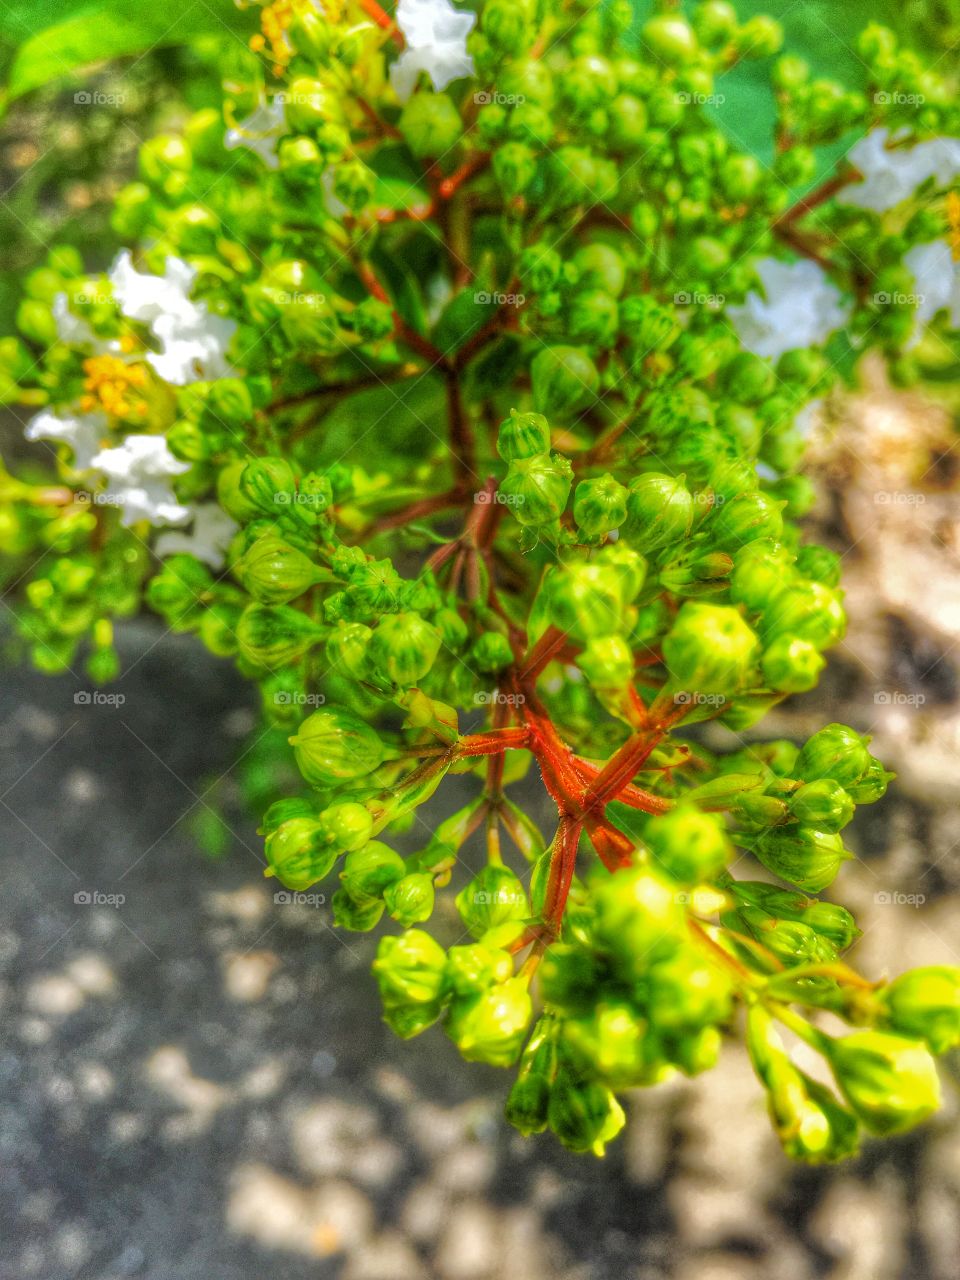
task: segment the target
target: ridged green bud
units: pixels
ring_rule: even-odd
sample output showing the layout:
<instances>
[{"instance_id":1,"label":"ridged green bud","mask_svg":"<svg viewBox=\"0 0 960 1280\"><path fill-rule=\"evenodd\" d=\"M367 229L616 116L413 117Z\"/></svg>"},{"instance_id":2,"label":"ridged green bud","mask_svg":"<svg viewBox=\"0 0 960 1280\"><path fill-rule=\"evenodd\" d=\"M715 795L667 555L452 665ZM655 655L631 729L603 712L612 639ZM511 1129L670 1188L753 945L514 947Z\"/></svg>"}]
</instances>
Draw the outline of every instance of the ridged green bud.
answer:
<instances>
[{"instance_id":1,"label":"ridged green bud","mask_svg":"<svg viewBox=\"0 0 960 1280\"><path fill-rule=\"evenodd\" d=\"M707 0L696 6L693 15L693 25L700 42L712 49L730 39L738 24L737 14L733 5L724 0Z\"/></svg>"},{"instance_id":2,"label":"ridged green bud","mask_svg":"<svg viewBox=\"0 0 960 1280\"><path fill-rule=\"evenodd\" d=\"M804 826L789 825L753 836L740 835L739 842L752 850L760 861L774 874L808 892L819 893L833 882L843 862L850 857L838 834L823 832Z\"/></svg>"},{"instance_id":3,"label":"ridged green bud","mask_svg":"<svg viewBox=\"0 0 960 1280\"><path fill-rule=\"evenodd\" d=\"M252 603L244 610L237 625L237 639L241 653L252 663L273 670L295 660L321 639L324 630L305 614L287 606L270 606Z\"/></svg>"},{"instance_id":4,"label":"ridged green bud","mask_svg":"<svg viewBox=\"0 0 960 1280\"><path fill-rule=\"evenodd\" d=\"M527 527L537 527L555 522L564 511L572 484L572 468L568 459L556 454L545 454L512 462L506 475L499 485L500 495L508 502L517 521Z\"/></svg>"},{"instance_id":5,"label":"ridged green bud","mask_svg":"<svg viewBox=\"0 0 960 1280\"><path fill-rule=\"evenodd\" d=\"M431 670L440 648L440 636L437 630L418 613L411 611L383 616L370 638L367 650L367 659L371 669L382 677L404 688L417 684Z\"/></svg>"},{"instance_id":6,"label":"ridged green bud","mask_svg":"<svg viewBox=\"0 0 960 1280\"><path fill-rule=\"evenodd\" d=\"M446 987L456 996L469 997L476 995L492 985L506 981L513 973L513 960L508 952L478 943L450 947L447 954L446 977Z\"/></svg>"},{"instance_id":7,"label":"ridged green bud","mask_svg":"<svg viewBox=\"0 0 960 1280\"><path fill-rule=\"evenodd\" d=\"M888 784L897 775L884 769L880 761L871 757L867 770L860 780L854 785L848 785L847 789L854 802L859 804L873 803L885 796Z\"/></svg>"},{"instance_id":8,"label":"ridged green bud","mask_svg":"<svg viewBox=\"0 0 960 1280\"><path fill-rule=\"evenodd\" d=\"M623 333L644 355L653 351L663 352L673 345L681 332L674 310L656 302L650 295L642 294L625 298L620 309L620 320ZM633 216L636 221L636 209ZM637 231L642 236L643 232Z\"/></svg>"},{"instance_id":9,"label":"ridged green bud","mask_svg":"<svg viewBox=\"0 0 960 1280\"><path fill-rule=\"evenodd\" d=\"M821 831L837 834L854 816L855 804L843 787L833 779L826 778L802 785L789 799L789 808L794 820L812 826Z\"/></svg>"},{"instance_id":10,"label":"ridged green bud","mask_svg":"<svg viewBox=\"0 0 960 1280\"><path fill-rule=\"evenodd\" d=\"M567 422L593 401L599 385L599 374L590 356L581 348L570 346L555 346L541 349L534 358L530 367L533 397L536 409L549 419L558 418Z\"/></svg>"},{"instance_id":11,"label":"ridged green bud","mask_svg":"<svg viewBox=\"0 0 960 1280\"><path fill-rule=\"evenodd\" d=\"M647 1001L648 1015L655 1029L665 1035L676 1034L726 1021L731 1014L733 989L726 971L702 957L694 950L687 948L654 965L650 972Z\"/></svg>"},{"instance_id":12,"label":"ridged green bud","mask_svg":"<svg viewBox=\"0 0 960 1280\"><path fill-rule=\"evenodd\" d=\"M845 950L861 935L851 914L845 907L812 898L762 882L738 880L729 886L729 891L740 901L760 910L770 917L802 923L830 941L838 950Z\"/></svg>"},{"instance_id":13,"label":"ridged green bud","mask_svg":"<svg viewBox=\"0 0 960 1280\"><path fill-rule=\"evenodd\" d=\"M296 492L296 480L290 464L280 457L263 457L248 462L240 474L239 487L242 494L255 509L266 515L275 517L283 511L285 505L291 503Z\"/></svg>"},{"instance_id":14,"label":"ridged green bud","mask_svg":"<svg viewBox=\"0 0 960 1280\"><path fill-rule=\"evenodd\" d=\"M527 895L519 878L506 866L488 865L464 887L455 899L457 909L464 924L475 938L481 938L487 931L503 924L528 918L531 912Z\"/></svg>"},{"instance_id":15,"label":"ridged green bud","mask_svg":"<svg viewBox=\"0 0 960 1280\"><path fill-rule=\"evenodd\" d=\"M814 688L826 661L811 641L780 635L764 651L761 658L761 667L765 681L771 689L789 693L805 692Z\"/></svg>"},{"instance_id":16,"label":"ridged green bud","mask_svg":"<svg viewBox=\"0 0 960 1280\"><path fill-rule=\"evenodd\" d=\"M361 623L353 623L339 622L328 637L325 646L326 655L331 665L339 672L355 679L362 679L366 671L368 642L373 633L370 628Z\"/></svg>"},{"instance_id":17,"label":"ridged green bud","mask_svg":"<svg viewBox=\"0 0 960 1280\"><path fill-rule=\"evenodd\" d=\"M530 145L519 141L508 141L497 148L494 152L492 165L494 176L505 196L510 199L520 195L531 185L537 173L537 155Z\"/></svg>"},{"instance_id":18,"label":"ridged green bud","mask_svg":"<svg viewBox=\"0 0 960 1280\"><path fill-rule=\"evenodd\" d=\"M347 854L341 874L342 883L349 894L356 902L382 901L384 890L404 877L406 870L404 859L391 848L379 841L372 841Z\"/></svg>"},{"instance_id":19,"label":"ridged green bud","mask_svg":"<svg viewBox=\"0 0 960 1280\"><path fill-rule=\"evenodd\" d=\"M801 582L784 589L769 602L763 621L763 630L771 637L786 635L807 640L821 648L827 648L839 642L846 630L846 617L839 594L833 589L815 581Z\"/></svg>"},{"instance_id":20,"label":"ridged green bud","mask_svg":"<svg viewBox=\"0 0 960 1280\"><path fill-rule=\"evenodd\" d=\"M388 912L397 922L406 927L428 920L432 914L435 901L435 894L433 878L430 874L416 872L408 874L386 887L383 894L385 904Z\"/></svg>"},{"instance_id":21,"label":"ridged green bud","mask_svg":"<svg viewBox=\"0 0 960 1280\"><path fill-rule=\"evenodd\" d=\"M686 20L678 13L657 15L646 22L641 31L642 38L656 58L672 66L683 65L692 61L697 56L697 40L694 31Z\"/></svg>"},{"instance_id":22,"label":"ridged green bud","mask_svg":"<svg viewBox=\"0 0 960 1280\"><path fill-rule=\"evenodd\" d=\"M306 781L319 789L333 787L340 783L364 777L380 766L384 758L385 748L376 730L350 711L332 706L325 706L310 714L289 741L294 747L297 765Z\"/></svg>"},{"instance_id":23,"label":"ridged green bud","mask_svg":"<svg viewBox=\"0 0 960 1280\"><path fill-rule=\"evenodd\" d=\"M648 473L631 480L627 501L627 521L623 530L624 535L634 547L646 553L682 540L688 534L693 518L693 499L682 478L656 473Z\"/></svg>"},{"instance_id":24,"label":"ridged green bud","mask_svg":"<svg viewBox=\"0 0 960 1280\"><path fill-rule=\"evenodd\" d=\"M935 1054L941 1054L960 1043L960 968L949 966L933 966L911 970L899 976L878 992L883 1025L893 1031L906 1036L924 1039Z\"/></svg>"},{"instance_id":25,"label":"ridged green bud","mask_svg":"<svg viewBox=\"0 0 960 1280\"><path fill-rule=\"evenodd\" d=\"M344 801L329 806L318 815L322 839L340 852L349 852L359 850L367 844L372 833L373 821L369 811L365 806L353 801Z\"/></svg>"},{"instance_id":26,"label":"ridged green bud","mask_svg":"<svg viewBox=\"0 0 960 1280\"><path fill-rule=\"evenodd\" d=\"M544 414L529 412L523 413L511 408L510 415L500 424L497 445L497 451L503 460L509 462L541 456L550 452L550 426Z\"/></svg>"},{"instance_id":27,"label":"ridged green bud","mask_svg":"<svg viewBox=\"0 0 960 1280\"><path fill-rule=\"evenodd\" d=\"M675 885L646 868L629 868L617 872L598 883L594 895L596 916L594 928L597 939L603 949L610 951L625 974L639 978L659 959L666 958L681 946L686 936L686 916Z\"/></svg>"},{"instance_id":28,"label":"ridged green bud","mask_svg":"<svg viewBox=\"0 0 960 1280\"><path fill-rule=\"evenodd\" d=\"M613 567L593 562L582 562L559 568L547 582L549 616L553 624L582 643L587 643L593 638L622 633L627 625L627 607L630 602L623 579Z\"/></svg>"},{"instance_id":29,"label":"ridged green bud","mask_svg":"<svg viewBox=\"0 0 960 1280\"><path fill-rule=\"evenodd\" d=\"M643 835L657 862L672 879L683 885L694 885L706 880L711 880L722 871L733 853L733 849L722 820L714 815L702 812L692 807L680 806L668 813L650 820Z\"/></svg>"},{"instance_id":30,"label":"ridged green bud","mask_svg":"<svg viewBox=\"0 0 960 1280\"><path fill-rule=\"evenodd\" d=\"M568 943L556 943L547 948L538 971L541 996L545 1004L576 1013L584 1013L595 1006L595 989L601 978L600 962L593 953L581 946Z\"/></svg>"},{"instance_id":31,"label":"ridged green bud","mask_svg":"<svg viewBox=\"0 0 960 1280\"><path fill-rule=\"evenodd\" d=\"M345 888L341 888L333 894L331 901L335 926L356 932L369 932L379 923L384 911L384 905L381 899L356 901ZM433 1015L432 1021L439 1017L439 1007Z\"/></svg>"},{"instance_id":32,"label":"ridged green bud","mask_svg":"<svg viewBox=\"0 0 960 1280\"><path fill-rule=\"evenodd\" d=\"M611 295L600 289L586 290L578 289L567 306L567 332L574 341L581 341L594 346L607 347L614 343L619 325L619 310L617 302Z\"/></svg>"},{"instance_id":33,"label":"ridged green bud","mask_svg":"<svg viewBox=\"0 0 960 1280\"><path fill-rule=\"evenodd\" d=\"M441 946L423 930L410 929L398 936L386 936L380 940L376 958L372 967L385 1006L410 1005L432 1005L440 999L443 989L446 954Z\"/></svg>"},{"instance_id":34,"label":"ridged green bud","mask_svg":"<svg viewBox=\"0 0 960 1280\"><path fill-rule=\"evenodd\" d=\"M625 1123L625 1115L613 1093L599 1082L585 1080L562 1066L551 1089L548 1110L548 1122L551 1129L564 1146L576 1152L594 1151L598 1155L602 1155L606 1144L620 1131Z\"/></svg>"},{"instance_id":35,"label":"ridged green bud","mask_svg":"<svg viewBox=\"0 0 960 1280\"><path fill-rule=\"evenodd\" d=\"M725 503L714 513L709 525L709 532L716 545L722 549L733 551L762 537L775 541L783 534L782 504L761 492L757 492L741 495Z\"/></svg>"},{"instance_id":36,"label":"ridged green bud","mask_svg":"<svg viewBox=\"0 0 960 1280\"><path fill-rule=\"evenodd\" d=\"M867 740L847 726L835 723L824 727L809 738L798 754L794 767L794 776L808 782L830 777L849 791L863 778L871 764L872 759L867 748Z\"/></svg>"},{"instance_id":37,"label":"ridged green bud","mask_svg":"<svg viewBox=\"0 0 960 1280\"><path fill-rule=\"evenodd\" d=\"M757 637L735 608L687 601L682 606L662 646L664 658L674 684L684 690L720 694L731 694L743 683L757 655L758 647Z\"/></svg>"},{"instance_id":38,"label":"ridged green bud","mask_svg":"<svg viewBox=\"0 0 960 1280\"><path fill-rule=\"evenodd\" d=\"M532 1002L524 978L511 978L484 991L479 996L453 1001L445 1030L466 1059L506 1067L514 1063L519 1055L527 1029L533 1016Z\"/></svg>"},{"instance_id":39,"label":"ridged green bud","mask_svg":"<svg viewBox=\"0 0 960 1280\"><path fill-rule=\"evenodd\" d=\"M533 1071L519 1074L509 1092L505 1106L505 1116L508 1122L526 1137L546 1129L550 1094L550 1080L546 1075Z\"/></svg>"},{"instance_id":40,"label":"ridged green bud","mask_svg":"<svg viewBox=\"0 0 960 1280\"><path fill-rule=\"evenodd\" d=\"M316 807L313 801L302 797L291 797L281 799L270 805L264 814L257 834L268 835L274 831L284 822L292 818L309 818L314 819L316 815Z\"/></svg>"},{"instance_id":41,"label":"ridged green bud","mask_svg":"<svg viewBox=\"0 0 960 1280\"><path fill-rule=\"evenodd\" d=\"M929 1117L940 1105L940 1087L935 1061L926 1047L918 1041L882 1032L865 1030L829 1041L828 1056L833 1073L844 1096L865 1127L874 1134L885 1135L903 1132L914 1127Z\"/></svg>"},{"instance_id":42,"label":"ridged green bud","mask_svg":"<svg viewBox=\"0 0 960 1280\"><path fill-rule=\"evenodd\" d=\"M463 122L454 104L446 94L422 91L409 98L399 119L398 126L412 153L419 159L427 157L437 158L446 155L458 142L463 132Z\"/></svg>"},{"instance_id":43,"label":"ridged green bud","mask_svg":"<svg viewBox=\"0 0 960 1280\"><path fill-rule=\"evenodd\" d=\"M634 656L629 644L621 635L595 636L576 659L576 664L594 689L609 690L620 690L631 684L635 670Z\"/></svg>"},{"instance_id":44,"label":"ridged green bud","mask_svg":"<svg viewBox=\"0 0 960 1280\"><path fill-rule=\"evenodd\" d=\"M627 1002L602 1002L586 1016L564 1020L561 1033L563 1050L577 1067L600 1078L605 1085L615 1089L627 1088L649 1083L652 1065L646 1025Z\"/></svg>"},{"instance_id":45,"label":"ridged green bud","mask_svg":"<svg viewBox=\"0 0 960 1280\"><path fill-rule=\"evenodd\" d=\"M259 536L234 566L234 574L252 596L261 603L271 605L285 604L300 595L318 580L321 572L306 555L275 534L266 533Z\"/></svg>"},{"instance_id":46,"label":"ridged green bud","mask_svg":"<svg viewBox=\"0 0 960 1280\"><path fill-rule=\"evenodd\" d=\"M485 631L474 643L470 650L468 664L481 673L494 674L510 666L513 661L513 652L506 636L497 631Z\"/></svg>"},{"instance_id":47,"label":"ridged green bud","mask_svg":"<svg viewBox=\"0 0 960 1280\"><path fill-rule=\"evenodd\" d=\"M628 490L608 473L600 477L583 481L577 485L574 498L574 518L579 528L587 535L592 537L601 536L623 524L627 516Z\"/></svg>"},{"instance_id":48,"label":"ridged green bud","mask_svg":"<svg viewBox=\"0 0 960 1280\"><path fill-rule=\"evenodd\" d=\"M341 100L333 87L318 79L305 76L297 76L291 80L285 98L285 114L286 122L292 132L308 134L330 122L340 122L343 118Z\"/></svg>"},{"instance_id":49,"label":"ridged green bud","mask_svg":"<svg viewBox=\"0 0 960 1280\"><path fill-rule=\"evenodd\" d=\"M337 861L338 850L329 846L324 840L321 824L315 819L302 817L285 820L267 837L265 849L268 862L273 874L289 889L301 892L326 876Z\"/></svg>"}]
</instances>

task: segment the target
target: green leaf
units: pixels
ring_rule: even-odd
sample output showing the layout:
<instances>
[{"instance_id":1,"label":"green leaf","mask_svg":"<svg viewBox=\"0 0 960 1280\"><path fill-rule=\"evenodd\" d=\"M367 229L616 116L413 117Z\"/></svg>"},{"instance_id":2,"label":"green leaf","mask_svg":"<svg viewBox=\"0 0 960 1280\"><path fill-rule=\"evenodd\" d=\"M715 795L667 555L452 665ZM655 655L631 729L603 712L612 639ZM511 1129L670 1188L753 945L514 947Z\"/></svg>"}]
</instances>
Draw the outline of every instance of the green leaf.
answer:
<instances>
[{"instance_id":1,"label":"green leaf","mask_svg":"<svg viewBox=\"0 0 960 1280\"><path fill-rule=\"evenodd\" d=\"M49 4L17 6L12 18L13 36L21 29L25 36L11 67L4 101L9 101L90 65L117 57L142 53L158 47L188 43L204 34L234 35L254 29L254 17L237 9L231 0L172 0L161 6L133 6L113 0L104 0L100 3L88 3L72 16L63 20L64 7ZM43 23L55 14L59 20L48 26Z\"/></svg>"}]
</instances>

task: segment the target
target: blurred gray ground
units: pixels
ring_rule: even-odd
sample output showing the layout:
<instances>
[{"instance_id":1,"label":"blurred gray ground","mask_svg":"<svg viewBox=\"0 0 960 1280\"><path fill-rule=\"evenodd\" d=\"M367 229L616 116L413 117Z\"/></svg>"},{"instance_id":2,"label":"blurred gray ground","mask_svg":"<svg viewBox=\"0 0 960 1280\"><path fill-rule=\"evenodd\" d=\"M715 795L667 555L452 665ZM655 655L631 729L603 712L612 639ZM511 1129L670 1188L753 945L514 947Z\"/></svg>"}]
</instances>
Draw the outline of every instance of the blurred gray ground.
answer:
<instances>
[{"instance_id":1,"label":"blurred gray ground","mask_svg":"<svg viewBox=\"0 0 960 1280\"><path fill-rule=\"evenodd\" d=\"M328 907L277 904L261 872L261 843L250 822L230 817L234 846L220 863L200 855L189 828L213 779L232 772L249 743L251 692L229 667L145 622L124 630L123 706L75 704L75 680L6 672L0 692L0 819L4 831L0 931L0 1280L261 1280L427 1280L955 1280L960 1273L960 1149L954 1077L947 1071L945 1112L917 1135L868 1146L859 1161L833 1170L795 1169L781 1155L740 1048L731 1042L718 1069L697 1082L679 1081L634 1096L628 1130L603 1161L566 1154L549 1136L525 1141L507 1129L500 1112L510 1075L463 1063L438 1029L404 1045L383 1028L369 966L375 939L331 932ZM845 868L836 889L866 930L853 961L872 974L920 963L960 963L960 815L955 801L960 732L953 675L960 616L950 605L960 570L943 525L958 518L957 504L866 502L868 534L858 531L857 485L842 469L815 520L849 553L846 579L859 619L818 695L799 700L764 732L803 735L832 717L876 732L876 748L902 776L894 794L859 812L849 840L859 858ZM903 557L931 554L925 520L937 520L940 559L927 566ZM914 596L896 603L904 572ZM444 787L441 814L457 801ZM838 467L835 449L821 466Z\"/></svg>"}]
</instances>

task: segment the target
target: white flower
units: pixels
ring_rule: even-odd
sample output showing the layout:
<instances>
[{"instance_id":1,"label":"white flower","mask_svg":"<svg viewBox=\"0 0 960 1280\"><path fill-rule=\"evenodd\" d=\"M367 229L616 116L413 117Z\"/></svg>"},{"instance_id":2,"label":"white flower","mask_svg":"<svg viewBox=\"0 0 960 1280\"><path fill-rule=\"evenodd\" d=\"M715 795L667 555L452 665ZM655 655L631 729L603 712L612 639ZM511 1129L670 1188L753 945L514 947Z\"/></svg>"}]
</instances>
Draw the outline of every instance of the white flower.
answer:
<instances>
[{"instance_id":1,"label":"white flower","mask_svg":"<svg viewBox=\"0 0 960 1280\"><path fill-rule=\"evenodd\" d=\"M396 13L397 25L405 38L406 48L390 69L390 80L398 98L404 102L411 96L420 73L427 72L436 91L442 91L452 80L474 74L474 63L466 48L466 39L476 20L476 14L457 10L449 0L399 0Z\"/></svg>"},{"instance_id":2,"label":"white flower","mask_svg":"<svg viewBox=\"0 0 960 1280\"><path fill-rule=\"evenodd\" d=\"M234 372L224 356L236 328L236 322L211 313L205 302L195 302L188 296L198 273L186 262L174 257L167 257L164 276L138 273L132 264L129 251L123 250L108 274L123 315L148 324L162 351L147 355L148 361L162 379L179 387L193 382L227 376Z\"/></svg>"},{"instance_id":3,"label":"white flower","mask_svg":"<svg viewBox=\"0 0 960 1280\"><path fill-rule=\"evenodd\" d=\"M916 245L904 255L903 263L913 274L916 284L916 328L908 346L913 346L919 341L924 327L943 309L948 310L951 328L960 329L960 275L950 246L944 239L928 243Z\"/></svg>"},{"instance_id":4,"label":"white flower","mask_svg":"<svg viewBox=\"0 0 960 1280\"><path fill-rule=\"evenodd\" d=\"M276 169L279 163L277 149L280 138L288 132L285 120L283 95L277 95L271 103L261 102L253 113L227 130L224 140L224 147L229 150L242 147L256 153L269 168Z\"/></svg>"},{"instance_id":5,"label":"white flower","mask_svg":"<svg viewBox=\"0 0 960 1280\"><path fill-rule=\"evenodd\" d=\"M60 292L55 295L52 307L52 312L56 325L58 337L64 344L89 347L96 353L117 352L121 349L118 340L107 340L99 338L86 320L76 314L70 309L68 296L64 293Z\"/></svg>"},{"instance_id":6,"label":"white flower","mask_svg":"<svg viewBox=\"0 0 960 1280\"><path fill-rule=\"evenodd\" d=\"M863 175L864 181L841 190L837 196L838 203L882 213L891 209L908 197L928 178L935 177L939 186L946 186L960 174L960 139L943 137L919 143L910 148L901 147L889 149L890 134L885 128L878 128L859 140L848 154L848 158Z\"/></svg>"},{"instance_id":7,"label":"white flower","mask_svg":"<svg viewBox=\"0 0 960 1280\"><path fill-rule=\"evenodd\" d=\"M749 292L743 305L727 307L727 312L743 346L757 356L775 358L790 350L823 344L832 332L846 323L850 308L819 266L807 260L788 263L772 258L757 260L755 269L764 288L765 299L755 292Z\"/></svg>"},{"instance_id":8,"label":"white flower","mask_svg":"<svg viewBox=\"0 0 960 1280\"><path fill-rule=\"evenodd\" d=\"M73 469L84 472L90 468L94 457L101 448L101 441L108 434L106 417L101 413L82 414L58 416L47 409L36 415L27 425L24 434L29 441L52 440L67 444L72 448L74 455Z\"/></svg>"},{"instance_id":9,"label":"white flower","mask_svg":"<svg viewBox=\"0 0 960 1280\"><path fill-rule=\"evenodd\" d=\"M190 470L190 465L177 459L169 449L166 439L162 436L133 434L126 437L120 446L101 450L91 461L92 467L100 470L110 483L109 497L122 509L121 522L125 527L144 519L154 524L184 524L190 519L190 508L179 504L169 484L169 478Z\"/></svg>"},{"instance_id":10,"label":"white flower","mask_svg":"<svg viewBox=\"0 0 960 1280\"><path fill-rule=\"evenodd\" d=\"M120 252L108 274L115 298L123 315L135 320L150 324L163 315L177 315L187 318L197 306L188 296L197 275L196 270L183 260L171 256L166 259L164 276L138 272L133 266L130 251L125 249Z\"/></svg>"},{"instance_id":11,"label":"white flower","mask_svg":"<svg viewBox=\"0 0 960 1280\"><path fill-rule=\"evenodd\" d=\"M152 326L152 332L162 345L162 352L147 354L147 360L161 378L172 385L181 386L200 380L205 381L229 376L234 372L225 357L225 351L237 327L235 321L210 313L203 304L198 304L192 316L187 319L169 315L159 317Z\"/></svg>"},{"instance_id":12,"label":"white flower","mask_svg":"<svg viewBox=\"0 0 960 1280\"><path fill-rule=\"evenodd\" d=\"M193 509L192 528L190 532L172 531L164 532L157 538L154 548L157 555L161 558L180 553L192 554L213 569L222 568L229 543L239 527L222 509L216 502L202 503Z\"/></svg>"}]
</instances>

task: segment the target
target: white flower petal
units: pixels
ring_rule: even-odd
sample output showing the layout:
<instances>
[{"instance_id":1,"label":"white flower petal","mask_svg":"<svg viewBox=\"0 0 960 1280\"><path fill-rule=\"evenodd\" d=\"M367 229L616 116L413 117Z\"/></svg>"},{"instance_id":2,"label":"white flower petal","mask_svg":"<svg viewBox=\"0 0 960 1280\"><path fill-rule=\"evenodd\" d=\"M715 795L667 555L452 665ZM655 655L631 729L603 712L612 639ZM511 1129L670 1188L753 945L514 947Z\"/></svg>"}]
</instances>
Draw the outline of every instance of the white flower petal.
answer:
<instances>
[{"instance_id":1,"label":"white flower petal","mask_svg":"<svg viewBox=\"0 0 960 1280\"><path fill-rule=\"evenodd\" d=\"M904 255L903 263L913 274L916 285L916 327L908 346L913 346L919 341L924 327L943 309L948 310L952 328L960 328L960 275L949 244L944 239L914 246Z\"/></svg>"},{"instance_id":2,"label":"white flower petal","mask_svg":"<svg viewBox=\"0 0 960 1280\"><path fill-rule=\"evenodd\" d=\"M130 250L122 250L108 273L115 297L121 311L125 316L148 324L164 315L188 315L196 306L188 296L197 275L196 270L183 260L171 256L166 259L164 276L140 273L133 267Z\"/></svg>"},{"instance_id":3,"label":"white flower petal","mask_svg":"<svg viewBox=\"0 0 960 1280\"><path fill-rule=\"evenodd\" d=\"M101 450L92 460L93 465L110 479L131 484L144 483L184 473L190 470L190 464L176 458L170 450L166 438L160 435L132 434L125 437L119 446Z\"/></svg>"},{"instance_id":4,"label":"white flower petal","mask_svg":"<svg viewBox=\"0 0 960 1280\"><path fill-rule=\"evenodd\" d=\"M799 348L822 345L833 331L843 326L849 317L850 307L818 265L805 259L790 264L771 257L755 263L755 270L764 288L765 298L751 290L742 305L727 307L726 311L744 347L758 356L775 359L787 351Z\"/></svg>"},{"instance_id":5,"label":"white flower petal","mask_svg":"<svg viewBox=\"0 0 960 1280\"><path fill-rule=\"evenodd\" d=\"M405 37L406 48L390 68L390 80L398 98L404 102L411 96L420 72L427 72L436 91L441 91L453 80L474 74L474 63L466 48L466 39L476 21L476 14L456 9L450 0L399 0L396 13L397 26Z\"/></svg>"},{"instance_id":6,"label":"white flower petal","mask_svg":"<svg viewBox=\"0 0 960 1280\"><path fill-rule=\"evenodd\" d=\"M102 439L108 434L107 418L101 413L58 416L47 409L37 414L27 425L24 432L25 438L31 441L52 440L67 444L72 448L74 455L73 468L78 471L86 471L92 466L94 457L100 451Z\"/></svg>"},{"instance_id":7,"label":"white flower petal","mask_svg":"<svg viewBox=\"0 0 960 1280\"><path fill-rule=\"evenodd\" d=\"M198 304L190 317L162 316L153 323L152 331L162 346L161 353L149 353L147 360L161 378L173 385L182 386L198 381L206 381L233 375L234 371L226 359L225 352L237 328L236 321L210 313L203 304Z\"/></svg>"},{"instance_id":8,"label":"white flower petal","mask_svg":"<svg viewBox=\"0 0 960 1280\"><path fill-rule=\"evenodd\" d=\"M227 130L224 139L224 148L231 150L241 147L249 150L258 155L267 167L275 170L279 163L277 152L279 140L289 131L286 124L283 96L278 94L271 103L262 102L252 114Z\"/></svg>"},{"instance_id":9,"label":"white flower petal","mask_svg":"<svg viewBox=\"0 0 960 1280\"><path fill-rule=\"evenodd\" d=\"M878 128L859 140L848 154L848 158L863 175L863 181L843 189L837 195L838 203L882 213L891 209L908 197L928 178L935 177L939 185L946 186L960 174L960 139L944 137L922 142L910 147L889 148L891 137L887 129Z\"/></svg>"},{"instance_id":10,"label":"white flower petal","mask_svg":"<svg viewBox=\"0 0 960 1280\"><path fill-rule=\"evenodd\" d=\"M180 553L192 554L213 569L222 568L229 543L239 527L215 502L200 504L193 509L192 529L188 532L175 531L162 533L157 539L154 548L157 555L161 558Z\"/></svg>"}]
</instances>

